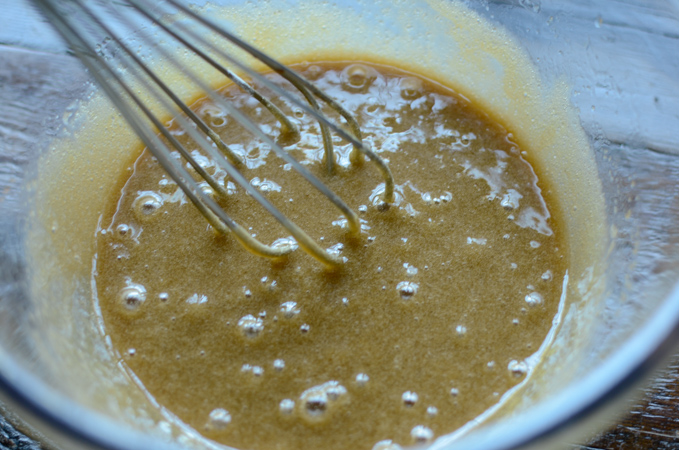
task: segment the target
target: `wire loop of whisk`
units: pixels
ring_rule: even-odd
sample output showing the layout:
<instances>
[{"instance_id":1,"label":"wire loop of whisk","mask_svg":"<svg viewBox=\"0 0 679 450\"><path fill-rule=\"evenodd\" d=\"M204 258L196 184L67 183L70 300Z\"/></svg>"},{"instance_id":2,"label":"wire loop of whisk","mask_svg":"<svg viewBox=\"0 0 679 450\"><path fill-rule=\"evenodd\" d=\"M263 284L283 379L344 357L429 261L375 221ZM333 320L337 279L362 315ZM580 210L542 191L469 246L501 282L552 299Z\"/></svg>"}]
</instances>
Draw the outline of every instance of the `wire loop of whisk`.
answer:
<instances>
[{"instance_id":1,"label":"wire loop of whisk","mask_svg":"<svg viewBox=\"0 0 679 450\"><path fill-rule=\"evenodd\" d=\"M296 248L296 244L288 242L278 245L266 245L254 237L243 227L233 220L216 201L203 191L196 180L173 154L173 148L218 195L227 196L226 190L196 159L159 118L168 114L221 169L274 217L292 236L301 248L329 267L337 267L342 260L320 247L308 234L284 215L257 189L248 182L239 169L243 161L180 97L160 75L151 69L142 49L147 48L161 55L175 70L187 77L219 107L229 114L245 129L270 148L340 210L353 233L359 233L360 227L357 215L342 199L281 147L280 141L294 141L299 139L299 129L278 106L238 75L237 70L318 120L324 147L327 172L334 171L334 152L330 130L353 146L351 163L360 163L363 156L376 163L384 179L383 201L386 206L394 200L394 181L386 162L363 144L360 128L354 117L333 99L288 68L250 45L217 24L175 0L167 0L165 4L183 13L191 22L168 19L173 11L146 0L122 0L114 2L71 0L33 0L89 70L104 91L165 170L214 228L223 233L231 231L242 245L257 255L274 258L288 254ZM253 97L273 115L280 124L280 135L277 142L229 101L213 90L194 68L181 64L172 51L161 45L168 37L184 51L188 51L228 78L242 90ZM208 35L221 37L233 47L267 66L293 85L302 94L303 100L263 76L240 58L208 39ZM345 124L333 123L322 113L318 99L340 115ZM132 48L130 35L143 44L136 51ZM236 68L234 72L220 60Z\"/></svg>"}]
</instances>

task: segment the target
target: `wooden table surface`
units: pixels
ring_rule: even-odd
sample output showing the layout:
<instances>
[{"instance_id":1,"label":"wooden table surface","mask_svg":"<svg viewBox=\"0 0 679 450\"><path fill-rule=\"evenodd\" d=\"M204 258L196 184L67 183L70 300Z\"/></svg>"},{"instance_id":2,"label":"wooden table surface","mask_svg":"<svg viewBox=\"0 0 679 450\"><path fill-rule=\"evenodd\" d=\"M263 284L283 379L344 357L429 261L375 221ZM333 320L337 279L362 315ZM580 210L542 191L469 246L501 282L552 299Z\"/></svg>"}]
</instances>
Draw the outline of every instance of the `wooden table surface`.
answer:
<instances>
[{"instance_id":1,"label":"wooden table surface","mask_svg":"<svg viewBox=\"0 0 679 450\"><path fill-rule=\"evenodd\" d=\"M580 450L638 450L679 449L679 353L671 358L670 363L654 375L650 384L642 389L643 393L639 400L632 402L628 410L623 413L617 423L611 423L609 428L582 445L573 445L573 448Z\"/></svg>"}]
</instances>

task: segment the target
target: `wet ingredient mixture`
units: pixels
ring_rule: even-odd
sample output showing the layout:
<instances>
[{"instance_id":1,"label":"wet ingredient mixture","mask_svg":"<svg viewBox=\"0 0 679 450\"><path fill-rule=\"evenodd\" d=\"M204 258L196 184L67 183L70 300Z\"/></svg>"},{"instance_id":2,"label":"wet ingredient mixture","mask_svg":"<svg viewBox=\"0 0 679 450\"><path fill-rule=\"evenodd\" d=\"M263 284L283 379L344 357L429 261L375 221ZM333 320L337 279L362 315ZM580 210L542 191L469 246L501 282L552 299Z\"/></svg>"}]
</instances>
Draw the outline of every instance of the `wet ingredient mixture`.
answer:
<instances>
[{"instance_id":1,"label":"wet ingredient mixture","mask_svg":"<svg viewBox=\"0 0 679 450\"><path fill-rule=\"evenodd\" d=\"M267 147L249 135L213 101L201 99L192 106L243 160L242 173L269 199L313 238L346 260L341 270L331 273L301 250L276 263L250 254L231 236L217 234L146 149L121 180L121 190L97 232L96 291L106 330L118 355L159 403L210 439L241 449L392 449L429 440L452 431L484 412L528 375L532 356L545 339L558 307L567 267L565 241L542 192L549 188L536 175L507 131L455 92L426 79L388 67L361 63L300 64L295 68L355 115L362 128L365 142L388 161L397 184L396 203L386 210L379 206L383 183L372 163L350 164L351 145L335 137L336 173L327 174L316 120L284 101L276 100L301 128L301 140L284 146L360 214L361 236L351 237L341 214ZM173 132L229 193L228 198L216 198L230 215L265 243L289 239L283 228L193 145L182 130L170 123ZM231 85L221 92L277 140L281 125L254 100Z\"/></svg>"}]
</instances>

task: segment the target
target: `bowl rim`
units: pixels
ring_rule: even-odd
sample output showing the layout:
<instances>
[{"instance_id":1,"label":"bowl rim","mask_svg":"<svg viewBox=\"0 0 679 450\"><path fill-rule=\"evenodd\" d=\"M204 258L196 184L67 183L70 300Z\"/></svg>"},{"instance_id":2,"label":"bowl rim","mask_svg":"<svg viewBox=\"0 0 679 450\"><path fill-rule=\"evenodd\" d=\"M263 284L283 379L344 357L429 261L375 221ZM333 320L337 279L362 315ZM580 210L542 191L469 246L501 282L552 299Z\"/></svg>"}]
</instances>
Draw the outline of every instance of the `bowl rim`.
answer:
<instances>
[{"instance_id":1,"label":"bowl rim","mask_svg":"<svg viewBox=\"0 0 679 450\"><path fill-rule=\"evenodd\" d=\"M584 377L516 416L479 429L472 429L467 433L453 440L444 435L432 444L432 449L509 450L542 443L568 430L575 430L632 389L662 363L679 342L679 283L677 283L634 333ZM86 445L108 450L145 450L149 449L178 450L186 447L167 442L134 429L102 414L81 406L28 371L0 344L0 401L7 399L10 409L14 405L42 424L55 429L65 437Z\"/></svg>"}]
</instances>

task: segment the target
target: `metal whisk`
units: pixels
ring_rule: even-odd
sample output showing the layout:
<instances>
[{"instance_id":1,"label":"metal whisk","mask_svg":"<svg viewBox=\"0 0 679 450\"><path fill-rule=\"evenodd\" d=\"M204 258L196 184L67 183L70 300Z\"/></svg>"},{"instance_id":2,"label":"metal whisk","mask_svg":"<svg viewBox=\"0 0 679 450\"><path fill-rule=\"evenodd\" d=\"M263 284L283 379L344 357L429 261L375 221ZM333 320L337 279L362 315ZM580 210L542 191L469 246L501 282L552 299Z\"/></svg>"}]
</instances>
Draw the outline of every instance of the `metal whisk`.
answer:
<instances>
[{"instance_id":1,"label":"metal whisk","mask_svg":"<svg viewBox=\"0 0 679 450\"><path fill-rule=\"evenodd\" d=\"M241 160L202 119L197 116L170 87L171 83L165 80L146 63L143 56L131 48L130 35L138 40L143 48L152 49L203 92L255 137L260 139L339 209L348 221L350 230L359 233L359 217L341 199L225 98L214 91L195 69L181 64L175 56L178 51L188 52L218 71L262 104L280 122L282 133L293 138L299 135L297 127L277 106L241 78L237 73L244 74L313 116L318 121L323 141L328 172L333 172L334 158L331 131L353 145L352 162L357 163L366 156L377 165L386 183L382 199L386 206L394 200L394 180L384 160L363 144L359 126L354 117L326 94L285 66L245 42L216 23L175 0L168 0L160 4L146 0L89 1L81 0L34 0L34 2L91 72L99 84L166 171L214 228L222 232L231 231L241 244L253 253L270 258L280 257L294 250L294 243L270 247L250 235L245 228L237 223L211 198L205 194L181 162L172 156L173 148L218 194L225 195L225 190L195 159L161 121L160 117L171 116L210 158L290 232L301 248L329 267L340 265L340 259L325 251L298 226L285 216L248 182L239 169ZM288 81L302 94L301 98L266 79L243 60L243 55L251 57L267 66ZM321 113L318 101L328 105L344 119L344 124L334 123ZM186 20L174 20L171 13L178 13ZM138 94L140 87L146 95Z\"/></svg>"}]
</instances>

